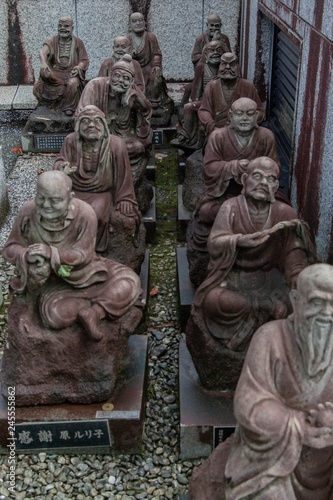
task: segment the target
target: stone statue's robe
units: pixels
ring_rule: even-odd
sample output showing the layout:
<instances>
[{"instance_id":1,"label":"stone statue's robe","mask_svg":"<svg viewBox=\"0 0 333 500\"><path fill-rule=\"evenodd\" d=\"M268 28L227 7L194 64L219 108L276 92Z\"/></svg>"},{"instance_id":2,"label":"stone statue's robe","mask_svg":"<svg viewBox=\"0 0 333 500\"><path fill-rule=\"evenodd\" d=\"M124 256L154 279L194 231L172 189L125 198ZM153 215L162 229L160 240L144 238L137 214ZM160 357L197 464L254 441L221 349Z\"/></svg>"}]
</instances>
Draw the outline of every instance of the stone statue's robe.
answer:
<instances>
[{"instance_id":1,"label":"stone statue's robe","mask_svg":"<svg viewBox=\"0 0 333 500\"><path fill-rule=\"evenodd\" d=\"M179 132L186 137L186 145L191 147L201 145L197 143L200 123L198 116L198 109L200 108L202 95L207 84L210 80L216 76L217 68L209 64L202 61L199 61L195 68L195 74L194 79L191 85L191 101L185 104L184 109L183 129Z\"/></svg>"},{"instance_id":2,"label":"stone statue's robe","mask_svg":"<svg viewBox=\"0 0 333 500\"><path fill-rule=\"evenodd\" d=\"M86 153L78 132L74 132L66 137L58 157L54 165L54 169L59 170L59 166L68 161L71 167L76 166L77 170L71 176L75 193L77 197L90 204L95 210L98 220L98 227L96 245L96 250L103 253L106 249L110 238L108 223L111 209L116 209L118 203L123 201L132 203L133 215L139 223L140 217L134 191L128 155L125 143L120 137L110 135L108 139L104 139L96 161L97 169L94 173L89 169L91 165L90 158L85 159Z\"/></svg>"},{"instance_id":3,"label":"stone statue's robe","mask_svg":"<svg viewBox=\"0 0 333 500\"><path fill-rule=\"evenodd\" d=\"M26 259L28 247L36 243L43 243L51 248L51 259L44 262L49 266L49 278L42 290L39 299L39 309L44 324L55 329L60 329L72 325L76 320L78 312L81 308L97 304L103 308L105 312L113 317L120 317L133 305L140 296L141 290L139 277L128 267L111 260L95 256L95 242L97 227L97 217L92 207L83 201L73 198L63 229L57 231L46 229L41 225L34 201L26 202L21 209L14 223L12 230L3 250L3 257L16 266L19 276L12 280L11 287L14 292L22 293L27 291L29 278L29 264Z\"/></svg>"},{"instance_id":4,"label":"stone statue's robe","mask_svg":"<svg viewBox=\"0 0 333 500\"><path fill-rule=\"evenodd\" d=\"M251 219L245 197L241 195L223 202L211 231L208 243L210 258L207 277L197 290L194 301L194 306L200 309L207 328L212 335L230 348L236 350L244 350L254 330L266 321L272 319L277 304L282 303L290 310L289 294L289 286L294 282L300 271L308 265L308 254L311 247L307 227L300 221L289 224L288 221L296 221L297 215L293 208L282 202L276 201L270 206L266 221L261 230L273 229L267 241L253 248L238 247L238 241L241 235L252 234L258 231ZM280 223L279 230L275 227Z\"/></svg>"},{"instance_id":5,"label":"stone statue's robe","mask_svg":"<svg viewBox=\"0 0 333 500\"><path fill-rule=\"evenodd\" d=\"M154 77L152 74L152 69L155 67L162 67L162 55L156 36L152 33L146 31L143 36L141 46L137 48L134 44L131 33L128 34L127 37L130 42L133 52L132 57L140 64L144 78L146 90L150 89L153 84Z\"/></svg>"},{"instance_id":6,"label":"stone statue's robe","mask_svg":"<svg viewBox=\"0 0 333 500\"><path fill-rule=\"evenodd\" d=\"M135 84L144 94L145 90L145 84L141 67L137 61L133 59L132 62L135 70L134 81ZM109 58L105 59L101 66L98 77L110 77L112 69L114 64L120 60L113 57Z\"/></svg>"},{"instance_id":7,"label":"stone statue's robe","mask_svg":"<svg viewBox=\"0 0 333 500\"><path fill-rule=\"evenodd\" d=\"M235 500L251 494L258 500L271 499L305 500L309 499L322 500L331 500L333 496L333 447L318 449L303 446L303 429L299 412L307 412L321 403L332 401L333 387L333 364L329 366L317 380L311 379L303 368L300 352L301 345L298 346L291 318L266 324L255 335L252 339L235 395L234 408L236 418L239 423L235 438L234 445L228 460L225 473L227 480L226 500Z\"/></svg>"},{"instance_id":8,"label":"stone statue's robe","mask_svg":"<svg viewBox=\"0 0 333 500\"><path fill-rule=\"evenodd\" d=\"M165 105L169 100L166 83L163 75L157 78L153 68L161 68L162 72L162 54L155 34L145 31L141 39L141 43L139 47L136 47L133 40L132 33L128 33L127 37L132 47L132 58L139 63L141 67L144 79L145 87L145 94L152 104L154 108Z\"/></svg>"},{"instance_id":9,"label":"stone statue's robe","mask_svg":"<svg viewBox=\"0 0 333 500\"><path fill-rule=\"evenodd\" d=\"M195 67L202 57L202 53L204 46L208 43L212 41L209 36L208 32L204 32L197 37L195 43L192 53L192 62ZM220 35L221 39L218 41L222 41L223 45L223 49L224 53L227 52L231 52L230 42L228 36L222 33Z\"/></svg>"},{"instance_id":10,"label":"stone statue's robe","mask_svg":"<svg viewBox=\"0 0 333 500\"><path fill-rule=\"evenodd\" d=\"M118 135L124 139L131 159L131 155L144 154L145 148L151 144L152 138L152 130L150 126L150 122L152 110L150 102L138 88L134 84L123 96L113 95L112 92L109 78L105 77L100 77L91 80L86 86L81 96L76 113L77 117L84 107L91 104L96 106L105 114L109 129L111 134Z\"/></svg>"},{"instance_id":11,"label":"stone statue's robe","mask_svg":"<svg viewBox=\"0 0 333 500\"><path fill-rule=\"evenodd\" d=\"M301 346L297 342L293 325L293 316L287 319L275 321L263 325L252 338L236 391L234 399L234 412L238 423L232 445L228 441L218 446L204 464L194 473L189 490L188 500L333 500L333 447L317 449L303 445L303 427L299 412L307 412L320 403L332 401L333 387L333 366L332 362L317 380L310 379L303 367L300 355Z\"/></svg>"},{"instance_id":12,"label":"stone statue's robe","mask_svg":"<svg viewBox=\"0 0 333 500\"><path fill-rule=\"evenodd\" d=\"M228 124L228 114L233 102L243 97L249 98L256 102L258 107L258 125L263 121L265 115L265 111L254 84L249 80L238 78L232 97L231 102L227 102L224 95L220 78L218 77L208 83L203 94L201 105L198 112L199 119L206 129L207 134L211 134L215 128L221 128Z\"/></svg>"},{"instance_id":13,"label":"stone statue's robe","mask_svg":"<svg viewBox=\"0 0 333 500\"><path fill-rule=\"evenodd\" d=\"M211 201L222 203L219 199L225 192L231 179L237 180L241 190L240 178L246 169L241 169L236 161L243 159L250 161L261 156L266 156L272 159L280 166L275 139L273 132L263 127L259 127L255 129L252 138L246 146L242 146L239 142L231 126L228 126L221 129L215 130L209 138L205 151L202 171L204 186L204 192L199 202L199 206Z\"/></svg>"},{"instance_id":14,"label":"stone statue's robe","mask_svg":"<svg viewBox=\"0 0 333 500\"><path fill-rule=\"evenodd\" d=\"M229 197L236 196L240 194L242 188L241 183L241 175L247 170L240 166L238 160L245 159L250 161L261 156L268 156L280 166L274 135L271 131L263 127L259 127L255 130L252 138L247 146L243 147L238 141L232 128L229 126L215 130L209 137L205 152L202 172L203 176L204 190L197 203L193 225L192 245L195 250L206 252L207 239L212 225L222 203ZM288 203L282 192L278 191L276 197Z\"/></svg>"},{"instance_id":15,"label":"stone statue's robe","mask_svg":"<svg viewBox=\"0 0 333 500\"><path fill-rule=\"evenodd\" d=\"M70 110L74 113L83 89L83 85L85 78L85 73L89 65L89 59L84 44L79 38L72 36L72 42L70 55L69 59L59 57L59 35L48 38L44 43L49 49L50 53L48 57L48 62L51 72L49 77L44 76L39 78L34 87L34 94L38 100L45 100L50 102L61 99L61 108L63 111ZM77 65L79 72L77 77L71 77L71 72Z\"/></svg>"}]
</instances>

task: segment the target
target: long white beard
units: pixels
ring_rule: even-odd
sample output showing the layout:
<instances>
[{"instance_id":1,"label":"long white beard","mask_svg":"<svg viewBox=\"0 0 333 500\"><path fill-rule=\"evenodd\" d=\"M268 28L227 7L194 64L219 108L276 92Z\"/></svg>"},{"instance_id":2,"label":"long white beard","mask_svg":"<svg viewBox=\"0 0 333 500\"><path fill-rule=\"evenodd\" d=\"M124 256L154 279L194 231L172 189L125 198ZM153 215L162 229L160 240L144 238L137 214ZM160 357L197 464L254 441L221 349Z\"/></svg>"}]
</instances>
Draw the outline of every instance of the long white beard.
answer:
<instances>
[{"instance_id":1,"label":"long white beard","mask_svg":"<svg viewBox=\"0 0 333 500\"><path fill-rule=\"evenodd\" d=\"M316 316L315 317L305 322L295 318L295 330L299 332L300 336L300 344L304 366L310 378L315 377L321 372L325 372L328 367L332 362L333 354L333 321L318 323Z\"/></svg>"}]
</instances>

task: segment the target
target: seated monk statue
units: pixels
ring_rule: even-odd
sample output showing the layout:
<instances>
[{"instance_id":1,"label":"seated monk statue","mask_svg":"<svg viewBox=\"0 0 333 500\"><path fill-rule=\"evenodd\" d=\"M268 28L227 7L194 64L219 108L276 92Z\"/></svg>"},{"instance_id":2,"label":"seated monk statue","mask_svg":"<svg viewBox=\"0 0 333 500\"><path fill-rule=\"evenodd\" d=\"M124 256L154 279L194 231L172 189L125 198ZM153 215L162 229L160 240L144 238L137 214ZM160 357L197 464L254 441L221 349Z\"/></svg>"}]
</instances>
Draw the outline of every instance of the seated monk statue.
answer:
<instances>
[{"instance_id":1,"label":"seated monk statue","mask_svg":"<svg viewBox=\"0 0 333 500\"><path fill-rule=\"evenodd\" d=\"M73 183L73 188L76 197L90 204L96 213L98 221L98 227L96 241L96 251L101 253L107 250L110 238L109 224L111 210L117 210L123 215L134 219L138 228L141 219L135 196L127 150L124 140L114 135L110 135L104 113L93 105L88 105L78 114L75 124L75 131L66 137L54 166L54 170L62 170L70 175Z\"/></svg>"},{"instance_id":2,"label":"seated monk statue","mask_svg":"<svg viewBox=\"0 0 333 500\"><path fill-rule=\"evenodd\" d=\"M208 82L217 76L218 70L222 56L224 52L224 45L222 40L212 40L203 47L202 58L195 67L195 74L194 79L191 85L191 102L186 103L184 107L184 117L182 127L178 130L176 138L171 141L171 145L181 149L189 149L191 150L200 149L203 145L204 134L201 133L200 140L198 136L200 123L198 117L198 110L201 104L202 95Z\"/></svg>"},{"instance_id":3,"label":"seated monk statue","mask_svg":"<svg viewBox=\"0 0 333 500\"><path fill-rule=\"evenodd\" d=\"M242 97L246 97L251 99L257 103L258 115L257 122L261 124L265 116L265 111L254 84L250 81L240 77L238 62L235 54L227 52L222 55L217 78L210 81L207 85L203 94L201 104L198 113L199 119L205 128L208 135L212 133L214 129L223 127L228 124L229 113L232 103Z\"/></svg>"},{"instance_id":4,"label":"seated monk statue","mask_svg":"<svg viewBox=\"0 0 333 500\"><path fill-rule=\"evenodd\" d=\"M35 83L33 92L37 99L39 104L53 109L62 111L68 116L73 116L78 103L84 86L86 69L88 69L89 61L83 42L78 38L73 35L73 20L69 17L61 17L58 26L58 35L48 38L45 42L40 52L40 58L41 64L39 80Z\"/></svg>"},{"instance_id":5,"label":"seated monk statue","mask_svg":"<svg viewBox=\"0 0 333 500\"><path fill-rule=\"evenodd\" d=\"M72 188L72 179L62 171L49 171L39 176L37 187L36 199L24 204L17 217L3 251L3 257L16 266L18 276L11 281L11 288L13 292L37 295L40 318L44 326L57 330L64 329L76 323L80 324L88 339L98 342L102 340L103 334L99 326L103 318L113 320L122 316L138 299L141 293L140 280L136 273L128 267L111 260L95 256L95 237L97 230L97 219L94 209L85 202L75 197Z\"/></svg>"},{"instance_id":6,"label":"seated monk statue","mask_svg":"<svg viewBox=\"0 0 333 500\"><path fill-rule=\"evenodd\" d=\"M192 475L189 486L188 500L329 500L333 498L333 268L327 264L314 264L301 271L297 280L297 289L293 289L290 294L293 311L287 318L265 324L253 336L234 397L234 411L237 422L235 434L215 449L211 455Z\"/></svg>"},{"instance_id":7,"label":"seated monk statue","mask_svg":"<svg viewBox=\"0 0 333 500\"><path fill-rule=\"evenodd\" d=\"M125 140L130 160L133 181L134 185L141 179L147 164L147 154L146 149L150 147L152 142L152 130L150 126L151 112L151 105L149 101L142 92L138 89L134 83L135 70L133 65L131 56L128 53L123 58L117 61L113 66L109 77L101 77L92 79L86 86L80 99L76 112L76 116L88 105L94 105L100 109L105 115L110 133L121 137Z\"/></svg>"},{"instance_id":8,"label":"seated monk statue","mask_svg":"<svg viewBox=\"0 0 333 500\"><path fill-rule=\"evenodd\" d=\"M254 332L258 327L270 320L284 318L290 311L289 290L295 288L297 277L301 270L307 266L314 257L314 252L307 226L297 218L297 214L291 206L274 198L279 186L279 166L269 157L259 157L249 163L246 170L241 177L243 188L242 194L227 200L221 206L209 236L208 247L210 258L208 276L196 291L190 321L187 327L187 343L201 380L205 387L218 390L233 389L236 384L247 347Z\"/></svg>"},{"instance_id":9,"label":"seated monk statue","mask_svg":"<svg viewBox=\"0 0 333 500\"><path fill-rule=\"evenodd\" d=\"M101 77L110 77L113 65L118 61L126 54L131 54L131 49L130 42L126 36L119 36L114 39L113 48L113 53L111 57L104 60L101 66L98 76ZM134 81L135 84L144 94L145 90L145 84L140 64L136 60L132 60L133 65L135 70Z\"/></svg>"},{"instance_id":10,"label":"seated monk statue","mask_svg":"<svg viewBox=\"0 0 333 500\"><path fill-rule=\"evenodd\" d=\"M142 69L145 85L145 94L151 103L153 110L153 118L158 118L164 110L165 114L164 120L169 121L173 110L173 100L168 96L166 83L162 71L162 54L156 37L153 33L146 31L146 26L144 16L139 12L135 12L130 16L129 23L130 30L127 36L131 46L132 52L132 56L140 65ZM168 123L160 123L160 125L168 125Z\"/></svg>"},{"instance_id":11,"label":"seated monk statue","mask_svg":"<svg viewBox=\"0 0 333 500\"><path fill-rule=\"evenodd\" d=\"M195 211L192 232L189 236L188 249L188 254L190 266L190 276L196 285L200 284L205 277L209 257L207 251L207 240L213 223L220 207L225 199L240 194L241 190L241 175L245 171L249 161L260 156L269 156L280 166L274 134L268 129L257 125L259 113L256 102L248 98L240 98L232 104L229 114L230 125L216 130L210 136L206 147L202 169L202 174L204 187L203 192L197 203ZM279 189L278 198L289 202Z\"/></svg>"},{"instance_id":12,"label":"seated monk statue","mask_svg":"<svg viewBox=\"0 0 333 500\"><path fill-rule=\"evenodd\" d=\"M221 18L217 14L213 14L207 17L207 30L197 37L195 43L192 53L192 62L195 68L198 63L202 60L203 50L206 44L213 41L217 40L221 42L222 46L222 53L231 52L230 42L228 37L221 32L222 23L221 25Z\"/></svg>"}]
</instances>

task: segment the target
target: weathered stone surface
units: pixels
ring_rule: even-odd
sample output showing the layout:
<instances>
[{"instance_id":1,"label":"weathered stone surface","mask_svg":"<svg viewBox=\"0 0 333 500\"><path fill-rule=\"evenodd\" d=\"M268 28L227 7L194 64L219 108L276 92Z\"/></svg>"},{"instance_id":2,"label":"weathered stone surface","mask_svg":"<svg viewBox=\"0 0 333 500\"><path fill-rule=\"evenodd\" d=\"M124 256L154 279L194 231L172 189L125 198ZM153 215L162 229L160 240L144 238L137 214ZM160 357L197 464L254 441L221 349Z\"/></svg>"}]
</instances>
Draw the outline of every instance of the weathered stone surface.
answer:
<instances>
[{"instance_id":1,"label":"weathered stone surface","mask_svg":"<svg viewBox=\"0 0 333 500\"><path fill-rule=\"evenodd\" d=\"M196 204L203 191L202 170L203 156L202 149L196 151L192 154L188 158L186 162L185 177L183 185L183 203L185 207L188 211L193 212L195 209Z\"/></svg>"},{"instance_id":2,"label":"weathered stone surface","mask_svg":"<svg viewBox=\"0 0 333 500\"><path fill-rule=\"evenodd\" d=\"M134 219L127 217L116 211L112 211L110 214L109 230L111 234L107 250L103 255L106 257L113 259L132 268L139 274L141 266L145 256L145 246L146 230L142 222L138 228L137 227Z\"/></svg>"},{"instance_id":3,"label":"weathered stone surface","mask_svg":"<svg viewBox=\"0 0 333 500\"><path fill-rule=\"evenodd\" d=\"M202 384L206 389L213 390L234 390L238 381L245 357L246 351L234 351L225 347L208 332L203 320L192 312L186 328L186 343L192 358Z\"/></svg>"},{"instance_id":4,"label":"weathered stone surface","mask_svg":"<svg viewBox=\"0 0 333 500\"><path fill-rule=\"evenodd\" d=\"M23 134L30 132L37 133L68 133L74 131L74 117L65 115L65 114L58 110L53 110L44 106L38 106L35 111L32 112L24 129Z\"/></svg>"},{"instance_id":5,"label":"weathered stone surface","mask_svg":"<svg viewBox=\"0 0 333 500\"><path fill-rule=\"evenodd\" d=\"M111 394L114 388L119 368L128 342L128 338L140 321L142 314L141 310L133 305L121 319L113 322L104 320L99 324L104 336L100 342L91 341L78 324L62 330L51 330L41 325L36 308L23 298L14 297L8 312L8 342L4 352L1 376L2 392L5 398L8 393L8 386L16 386L16 406L24 406L38 404L55 404L66 402L87 404L106 400Z\"/></svg>"}]
</instances>

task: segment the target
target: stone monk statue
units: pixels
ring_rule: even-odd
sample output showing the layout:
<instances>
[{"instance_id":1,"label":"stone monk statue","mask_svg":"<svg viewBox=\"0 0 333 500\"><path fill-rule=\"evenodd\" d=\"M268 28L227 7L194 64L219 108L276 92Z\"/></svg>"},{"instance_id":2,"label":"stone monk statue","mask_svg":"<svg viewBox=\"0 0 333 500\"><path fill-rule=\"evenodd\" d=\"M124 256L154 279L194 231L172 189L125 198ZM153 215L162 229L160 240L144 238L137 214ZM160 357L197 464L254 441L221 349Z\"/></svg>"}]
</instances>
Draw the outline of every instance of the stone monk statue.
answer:
<instances>
[{"instance_id":1,"label":"stone monk statue","mask_svg":"<svg viewBox=\"0 0 333 500\"><path fill-rule=\"evenodd\" d=\"M208 276L196 291L191 313L191 319L187 328L187 343L201 380L205 387L218 390L232 389L235 387L250 339L257 328L268 321L286 317L291 311L288 291L295 288L298 274L314 259L314 251L306 224L299 220L294 209L287 204L274 199L279 185L279 166L269 157L259 157L249 163L246 170L241 177L243 188L242 194L227 200L221 206L209 236L208 247L210 258Z\"/></svg>"},{"instance_id":2,"label":"stone monk statue","mask_svg":"<svg viewBox=\"0 0 333 500\"><path fill-rule=\"evenodd\" d=\"M40 52L40 59L41 63L39 79L34 86L33 93L37 97L39 104L53 109L62 111L68 116L72 116L74 113L80 98L83 88L85 80L85 74L89 64L89 60L83 42L78 38L73 35L73 20L69 17L61 17L58 24L58 35L48 38L45 42Z\"/></svg>"},{"instance_id":3,"label":"stone monk statue","mask_svg":"<svg viewBox=\"0 0 333 500\"><path fill-rule=\"evenodd\" d=\"M204 126L208 135L217 128L221 128L228 124L229 111L233 102L242 97L246 97L251 99L257 103L258 115L257 122L261 124L265 116L265 110L253 83L250 81L239 77L239 68L236 55L227 51L222 56L217 78L208 83L203 94L201 105L198 111L198 115L201 122Z\"/></svg>"},{"instance_id":4,"label":"stone monk statue","mask_svg":"<svg viewBox=\"0 0 333 500\"><path fill-rule=\"evenodd\" d=\"M197 203L195 211L192 232L188 246L188 254L190 265L190 276L196 285L200 284L206 275L206 268L208 263L207 240L213 223L221 205L227 198L241 194L241 176L246 170L248 162L260 156L269 156L280 166L274 134L268 129L258 126L258 117L259 113L256 102L248 98L240 98L232 104L229 114L230 125L214 130L207 142L202 169L203 186L203 193ZM276 195L284 201L289 202L280 190Z\"/></svg>"},{"instance_id":5,"label":"stone monk statue","mask_svg":"<svg viewBox=\"0 0 333 500\"><path fill-rule=\"evenodd\" d=\"M54 169L64 171L70 175L73 183L73 187L76 197L90 204L93 208L97 216L98 224L96 243L96 251L101 253L107 250L110 237L109 227L111 210L118 211L123 215L134 219L138 227L141 218L135 196L126 144L121 137L110 135L104 113L93 105L87 105L78 115L75 124L75 131L66 137L58 157L54 165Z\"/></svg>"},{"instance_id":6,"label":"stone monk statue","mask_svg":"<svg viewBox=\"0 0 333 500\"><path fill-rule=\"evenodd\" d=\"M168 96L167 87L163 76L162 65L162 54L156 37L153 33L146 31L146 26L144 16L139 12L135 12L130 16L129 25L130 30L127 36L131 46L132 52L132 57L141 65L145 83L145 94L151 103L153 110L153 117L156 123L153 125L167 125L171 117L173 110L173 100Z\"/></svg>"},{"instance_id":7,"label":"stone monk statue","mask_svg":"<svg viewBox=\"0 0 333 500\"><path fill-rule=\"evenodd\" d=\"M221 33L221 18L217 14L213 14L207 17L207 30L196 38L196 41L192 53L192 62L195 67L202 58L204 48L206 44L212 41L217 40L221 42L223 50L223 52L231 52L230 41L226 34Z\"/></svg>"},{"instance_id":8,"label":"stone monk statue","mask_svg":"<svg viewBox=\"0 0 333 500\"><path fill-rule=\"evenodd\" d=\"M222 40L213 40L204 46L202 54L202 60L198 62L195 68L195 74L194 79L191 85L191 102L186 103L184 107L184 117L182 127L178 130L176 138L171 141L171 145L178 148L194 150L202 148L205 134L201 132L200 139L198 136L200 123L198 117L198 110L201 104L201 99L207 83L217 76L218 70L222 56L224 52L224 46Z\"/></svg>"},{"instance_id":9,"label":"stone monk statue","mask_svg":"<svg viewBox=\"0 0 333 500\"><path fill-rule=\"evenodd\" d=\"M136 86L134 82L135 71L130 54L126 54L123 58L118 60L113 66L109 77L101 77L93 79L87 84L80 99L76 113L76 117L80 113L85 106L92 104L99 108L105 115L108 125L111 134L120 136L125 140L130 160L134 185L141 174L147 163L146 150L151 144L152 140L152 130L150 126L151 114L151 105L149 101L141 91Z\"/></svg>"},{"instance_id":10,"label":"stone monk statue","mask_svg":"<svg viewBox=\"0 0 333 500\"><path fill-rule=\"evenodd\" d=\"M195 500L281 500L329 500L333 498L333 268L327 264L315 264L304 269L298 276L296 288L289 293L294 310L287 318L265 324L255 334L251 342L237 387L234 399L234 412L238 423L234 436L217 447L206 462L194 472L190 482L188 500Z\"/></svg>"},{"instance_id":11,"label":"stone monk statue","mask_svg":"<svg viewBox=\"0 0 333 500\"><path fill-rule=\"evenodd\" d=\"M88 338L94 341L100 341L102 337L99 328L99 321L107 316L114 319L124 314L138 298L141 292L139 277L129 268L111 260L95 256L95 241L97 229L97 217L92 207L74 196L71 178L62 171L44 172L38 179L36 199L24 204L16 219L12 230L3 250L3 256L17 267L18 277L13 279L11 283L12 290L19 293L34 292L46 283L47 287L39 297L39 308L43 324L54 329L65 328L77 322L81 324Z\"/></svg>"},{"instance_id":12,"label":"stone monk statue","mask_svg":"<svg viewBox=\"0 0 333 500\"><path fill-rule=\"evenodd\" d=\"M113 46L113 53L111 57L104 60L101 66L98 76L101 77L110 77L113 65L118 61L126 54L131 54L131 48L129 40L126 36L119 36L114 39ZM132 60L133 65L135 70L134 83L144 94L145 90L145 84L140 64L136 60Z\"/></svg>"},{"instance_id":13,"label":"stone monk statue","mask_svg":"<svg viewBox=\"0 0 333 500\"><path fill-rule=\"evenodd\" d=\"M62 171L48 171L39 176L35 199L24 204L17 217L3 251L3 257L16 266L17 275L11 282L11 291L16 294L8 310L8 341L1 371L2 391L5 396L8 385L16 385L16 404L20 406L35 404L53 404L69 401L75 403L88 403L107 400L115 385L120 364L127 345L128 339L142 318L141 288L139 276L130 268L113 260L97 257L95 253L95 241L97 229L97 218L94 210L90 205L74 196L71 178Z\"/></svg>"}]
</instances>

